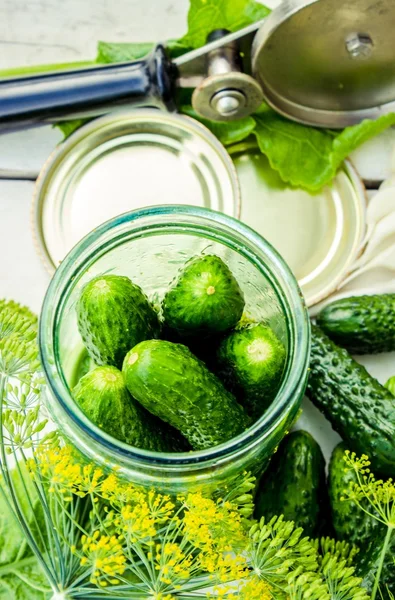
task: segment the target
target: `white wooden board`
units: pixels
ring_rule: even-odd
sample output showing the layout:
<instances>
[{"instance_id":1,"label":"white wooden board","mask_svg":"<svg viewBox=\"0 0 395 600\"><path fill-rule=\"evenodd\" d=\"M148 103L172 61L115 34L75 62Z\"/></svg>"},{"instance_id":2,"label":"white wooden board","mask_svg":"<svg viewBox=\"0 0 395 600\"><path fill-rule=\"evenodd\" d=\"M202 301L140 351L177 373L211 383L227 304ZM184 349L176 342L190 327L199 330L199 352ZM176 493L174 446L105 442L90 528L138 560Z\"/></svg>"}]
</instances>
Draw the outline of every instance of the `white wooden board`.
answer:
<instances>
[{"instance_id":1,"label":"white wooden board","mask_svg":"<svg viewBox=\"0 0 395 600\"><path fill-rule=\"evenodd\" d=\"M188 0L83 0L0 0L0 69L27 65L84 60L95 57L97 40L114 41L157 41L180 36L185 32ZM35 311L39 311L49 280L34 249L30 229L30 207L33 183L17 181L0 181L0 297L8 297L28 305ZM38 171L61 137L57 129L44 128L0 136L0 170L5 169ZM352 157L362 176L368 179L382 179L389 175L395 143L395 131L388 131L359 150ZM298 426L308 429L320 440L327 458L338 438L317 410L306 401L303 415ZM362 357L361 362L382 382L395 373L395 353L376 357ZM267 0L266 5L275 7L277 0Z\"/></svg>"}]
</instances>

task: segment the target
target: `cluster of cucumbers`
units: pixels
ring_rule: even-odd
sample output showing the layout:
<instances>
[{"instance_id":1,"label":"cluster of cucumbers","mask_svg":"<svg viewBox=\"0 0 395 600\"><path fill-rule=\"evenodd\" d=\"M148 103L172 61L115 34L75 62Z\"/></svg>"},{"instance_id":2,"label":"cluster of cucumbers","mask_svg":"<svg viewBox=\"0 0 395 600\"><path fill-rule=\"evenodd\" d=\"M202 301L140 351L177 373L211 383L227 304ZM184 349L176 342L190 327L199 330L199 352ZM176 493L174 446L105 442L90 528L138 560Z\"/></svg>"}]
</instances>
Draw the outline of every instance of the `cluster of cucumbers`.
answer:
<instances>
[{"instance_id":1,"label":"cluster of cucumbers","mask_svg":"<svg viewBox=\"0 0 395 600\"><path fill-rule=\"evenodd\" d=\"M77 304L78 327L93 366L79 380L73 391L74 398L89 419L111 436L135 447L158 452L175 452L206 449L227 441L240 434L262 415L276 395L281 384L286 355L284 345L266 323L249 321L245 313L245 302L242 289L226 263L217 255L202 255L189 260L169 287L158 310L152 305L140 287L124 276L106 274L94 278L83 288Z\"/></svg>"},{"instance_id":2,"label":"cluster of cucumbers","mask_svg":"<svg viewBox=\"0 0 395 600\"><path fill-rule=\"evenodd\" d=\"M328 468L327 477L325 461L319 445L307 431L294 431L284 438L272 460L268 469L260 480L255 502L255 517L270 519L274 516L283 514L285 519L294 522L297 527L302 527L305 535L314 538L329 536L356 546L359 550L354 560L357 576L362 578L364 587L371 592L379 565L385 537L385 526L368 514L353 501L344 501L345 490L350 489L351 482L356 483L356 473L346 468L344 457L347 446L343 441L334 449ZM395 594L395 564L393 559L395 548L394 539L385 555L384 564L380 579L383 591L388 590ZM366 501L368 513L371 509Z\"/></svg>"},{"instance_id":3,"label":"cluster of cucumbers","mask_svg":"<svg viewBox=\"0 0 395 600\"><path fill-rule=\"evenodd\" d=\"M365 368L353 359L351 354L375 353L395 350L395 294L352 297L330 303L319 315L316 324L312 326L312 340L310 366L307 394L315 405L322 411L344 441L334 449L328 468L328 478L323 454L319 446L309 433L302 431L293 432L283 440L269 467L259 483L256 499L256 517L270 517L281 514L301 527L311 537L329 535L356 545L360 550L356 558L357 573L363 580L364 587L371 590L380 561L385 536L384 525L365 512L354 501L342 501L345 492L356 479L355 473L345 468L344 453L346 449L369 456L372 470L379 477L395 477L395 377L391 379L383 386L367 372ZM381 578L381 587L395 594L395 540L386 553ZM368 511L372 509L366 504Z\"/></svg>"}]
</instances>

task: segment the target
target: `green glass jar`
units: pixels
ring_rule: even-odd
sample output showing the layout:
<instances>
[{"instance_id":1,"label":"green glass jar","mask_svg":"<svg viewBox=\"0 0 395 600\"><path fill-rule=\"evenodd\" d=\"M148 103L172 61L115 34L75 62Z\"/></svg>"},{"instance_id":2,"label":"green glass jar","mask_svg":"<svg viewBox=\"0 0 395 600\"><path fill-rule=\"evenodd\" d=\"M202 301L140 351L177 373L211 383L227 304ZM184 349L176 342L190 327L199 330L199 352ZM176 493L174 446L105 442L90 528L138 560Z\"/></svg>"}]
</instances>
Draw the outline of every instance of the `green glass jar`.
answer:
<instances>
[{"instance_id":1,"label":"green glass jar","mask_svg":"<svg viewBox=\"0 0 395 600\"><path fill-rule=\"evenodd\" d=\"M261 472L281 439L297 416L307 379L309 352L309 320L302 296L294 277L282 259L266 241L251 229L234 219L210 210L175 205L149 208L125 214L102 225L79 242L60 265L51 282L42 309L40 329L40 350L47 384L44 391L47 406L55 422L73 444L90 459L110 468L117 467L118 472L136 484L155 487L174 493L201 486L219 489L242 471ZM249 430L232 440L208 450L179 454L160 454L133 448L109 436L89 421L74 402L70 389L83 348L77 325L75 305L82 288L91 278L104 273L124 274L141 286L151 299L158 302L184 261L202 252L219 255L226 261L244 291L248 316L268 322L283 342L288 353L281 388L269 409Z\"/></svg>"}]
</instances>

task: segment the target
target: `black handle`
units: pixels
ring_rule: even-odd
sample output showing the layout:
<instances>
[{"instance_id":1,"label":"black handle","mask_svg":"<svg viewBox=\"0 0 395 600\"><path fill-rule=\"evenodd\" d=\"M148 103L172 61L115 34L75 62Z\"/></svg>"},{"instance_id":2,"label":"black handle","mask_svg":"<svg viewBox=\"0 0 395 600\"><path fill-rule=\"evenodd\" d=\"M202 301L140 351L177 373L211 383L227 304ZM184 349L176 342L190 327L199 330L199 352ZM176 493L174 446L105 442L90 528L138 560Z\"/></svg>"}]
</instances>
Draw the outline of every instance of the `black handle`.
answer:
<instances>
[{"instance_id":1,"label":"black handle","mask_svg":"<svg viewBox=\"0 0 395 600\"><path fill-rule=\"evenodd\" d=\"M75 71L64 71L0 80L0 132L8 131L53 122L67 118L89 117L105 113L116 106L135 104L166 107L170 110L174 109L174 84L176 76L176 69L168 59L162 46L157 46L146 59L133 62L97 66Z\"/></svg>"}]
</instances>

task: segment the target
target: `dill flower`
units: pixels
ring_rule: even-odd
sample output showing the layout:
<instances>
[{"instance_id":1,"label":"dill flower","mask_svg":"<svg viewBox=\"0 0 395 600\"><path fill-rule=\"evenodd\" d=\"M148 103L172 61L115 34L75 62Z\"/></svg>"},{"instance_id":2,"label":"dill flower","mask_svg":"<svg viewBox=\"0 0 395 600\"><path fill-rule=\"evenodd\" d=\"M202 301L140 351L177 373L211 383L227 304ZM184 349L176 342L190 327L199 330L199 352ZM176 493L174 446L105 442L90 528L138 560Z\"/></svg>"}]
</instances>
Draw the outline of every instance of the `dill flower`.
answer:
<instances>
[{"instance_id":1,"label":"dill flower","mask_svg":"<svg viewBox=\"0 0 395 600\"><path fill-rule=\"evenodd\" d=\"M0 378L15 378L24 383L30 382L33 374L39 369L38 350L36 343L31 341L26 341L16 333L15 333L4 338L0 339Z\"/></svg>"},{"instance_id":2,"label":"dill flower","mask_svg":"<svg viewBox=\"0 0 395 600\"><path fill-rule=\"evenodd\" d=\"M100 531L96 530L90 538L83 535L81 539L83 555L81 559L81 566L85 566L91 569L90 581L102 587L106 587L110 584L116 585L120 582L117 577L125 572L126 557L123 552L120 539L114 536L101 535Z\"/></svg>"},{"instance_id":3,"label":"dill flower","mask_svg":"<svg viewBox=\"0 0 395 600\"><path fill-rule=\"evenodd\" d=\"M27 341L31 341L35 339L37 335L37 322L30 317L22 315L18 312L10 309L5 305L2 309L0 304L0 340L10 335L15 334L23 338Z\"/></svg>"},{"instance_id":4,"label":"dill flower","mask_svg":"<svg viewBox=\"0 0 395 600\"><path fill-rule=\"evenodd\" d=\"M392 546L393 534L395 527L395 482L391 478L385 481L376 478L370 470L370 462L367 456L363 455L359 458L353 453L346 451L344 457L344 461L349 469L355 473L356 481L351 481L349 489L345 490L343 500L349 499L354 501L358 507L373 519L382 524L385 532L383 538L383 542L377 565L372 592L371 600L375 600L378 596L381 577L388 561L388 554Z\"/></svg>"},{"instance_id":5,"label":"dill flower","mask_svg":"<svg viewBox=\"0 0 395 600\"><path fill-rule=\"evenodd\" d=\"M246 549L250 556L250 564L255 575L266 582L272 589L285 589L288 584L288 576L294 571L300 567L306 572L316 571L318 566L316 549L309 539L303 537L303 530L295 527L293 522L288 522L282 517L274 517L267 523L263 517L259 523L254 524L249 531L249 543Z\"/></svg>"},{"instance_id":6,"label":"dill flower","mask_svg":"<svg viewBox=\"0 0 395 600\"><path fill-rule=\"evenodd\" d=\"M353 565L353 560L358 551L356 548L344 542L336 542L329 538L323 538L317 545L319 552L320 573L327 586L330 593L330 600L369 600L369 596L366 590L361 587L362 579L355 575L355 568Z\"/></svg>"}]
</instances>

